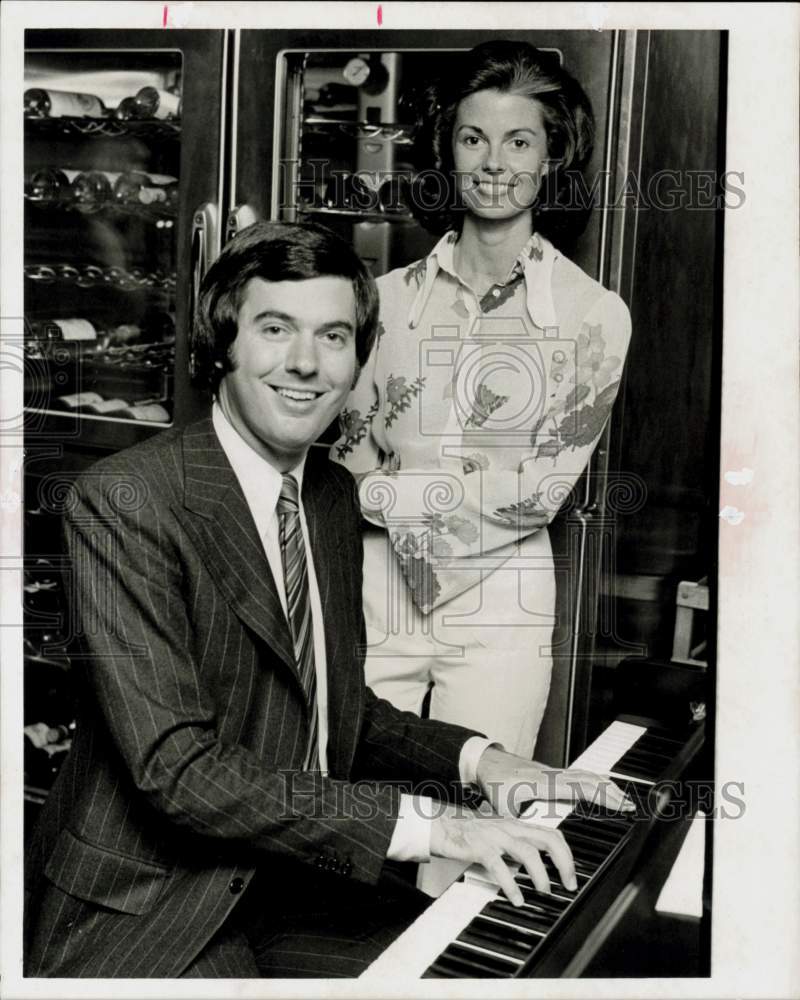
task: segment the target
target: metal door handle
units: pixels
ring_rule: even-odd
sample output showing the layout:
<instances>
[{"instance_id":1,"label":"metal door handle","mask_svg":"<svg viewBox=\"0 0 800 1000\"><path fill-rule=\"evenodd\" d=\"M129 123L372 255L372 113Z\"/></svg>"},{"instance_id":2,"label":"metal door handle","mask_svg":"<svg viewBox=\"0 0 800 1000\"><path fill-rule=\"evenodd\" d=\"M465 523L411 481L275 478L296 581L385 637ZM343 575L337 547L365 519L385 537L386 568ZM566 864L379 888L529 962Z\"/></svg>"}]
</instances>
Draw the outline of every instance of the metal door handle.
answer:
<instances>
[{"instance_id":1,"label":"metal door handle","mask_svg":"<svg viewBox=\"0 0 800 1000\"><path fill-rule=\"evenodd\" d=\"M217 252L217 231L218 213L217 206L209 201L197 208L193 215L190 250L190 323L194 325L199 299L201 282ZM193 353L190 359L191 374L194 375L195 360Z\"/></svg>"},{"instance_id":2,"label":"metal door handle","mask_svg":"<svg viewBox=\"0 0 800 1000\"><path fill-rule=\"evenodd\" d=\"M243 230L259 220L258 214L253 207L245 203L234 207L229 213L226 224L225 241L227 242Z\"/></svg>"}]
</instances>

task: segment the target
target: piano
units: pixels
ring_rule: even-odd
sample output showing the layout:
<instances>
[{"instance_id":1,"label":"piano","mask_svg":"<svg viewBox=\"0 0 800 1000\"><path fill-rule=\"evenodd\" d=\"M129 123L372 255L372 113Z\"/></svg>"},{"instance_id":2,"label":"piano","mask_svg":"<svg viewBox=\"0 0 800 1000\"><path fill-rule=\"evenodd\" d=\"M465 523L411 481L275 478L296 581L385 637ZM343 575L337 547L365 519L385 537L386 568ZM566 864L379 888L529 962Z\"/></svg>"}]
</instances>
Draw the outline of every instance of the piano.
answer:
<instances>
[{"instance_id":1,"label":"piano","mask_svg":"<svg viewBox=\"0 0 800 1000\"><path fill-rule=\"evenodd\" d=\"M559 827L570 846L575 862L578 887L573 893L564 888L551 861L542 855L551 880L550 893L539 893L523 870L514 876L526 900L521 908L513 907L480 866L471 866L460 881L454 883L362 973L362 979L475 978L526 978L579 976L585 972L627 911L637 891L634 875L645 865L662 872L662 883L681 845L697 805L692 783L684 784L698 760L703 745L704 724L701 720L676 730L633 717L619 717L571 765L610 776L637 803L635 813L608 812L595 803L533 803L523 817L543 826Z\"/></svg>"}]
</instances>

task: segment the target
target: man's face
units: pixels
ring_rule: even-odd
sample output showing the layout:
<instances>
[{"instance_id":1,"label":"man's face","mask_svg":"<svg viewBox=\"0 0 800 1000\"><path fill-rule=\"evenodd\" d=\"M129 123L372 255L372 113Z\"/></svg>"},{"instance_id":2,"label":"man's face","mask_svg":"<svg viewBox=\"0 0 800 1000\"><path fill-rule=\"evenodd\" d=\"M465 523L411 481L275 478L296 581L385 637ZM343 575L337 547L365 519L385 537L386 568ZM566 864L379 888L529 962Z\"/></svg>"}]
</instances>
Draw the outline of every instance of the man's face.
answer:
<instances>
[{"instance_id":1,"label":"man's face","mask_svg":"<svg viewBox=\"0 0 800 1000\"><path fill-rule=\"evenodd\" d=\"M238 332L230 350L233 370L223 375L218 399L225 415L250 446L282 473L292 468L340 412L354 381L356 370L355 328L355 298L351 282L343 277L322 276L305 280L270 282L255 277L248 282L238 316Z\"/></svg>"}]
</instances>

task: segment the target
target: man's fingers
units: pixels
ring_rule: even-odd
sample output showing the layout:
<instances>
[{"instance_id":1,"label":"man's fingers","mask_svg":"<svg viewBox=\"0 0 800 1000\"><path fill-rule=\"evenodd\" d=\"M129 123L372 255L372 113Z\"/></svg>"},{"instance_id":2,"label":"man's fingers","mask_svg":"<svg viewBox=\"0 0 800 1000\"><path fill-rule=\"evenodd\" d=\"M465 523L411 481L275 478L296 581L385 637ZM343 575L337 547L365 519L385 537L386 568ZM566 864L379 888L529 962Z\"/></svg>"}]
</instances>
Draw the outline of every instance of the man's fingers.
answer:
<instances>
[{"instance_id":1,"label":"man's fingers","mask_svg":"<svg viewBox=\"0 0 800 1000\"><path fill-rule=\"evenodd\" d=\"M549 855L559 874L560 879L567 889L574 891L577 887L574 863L570 849L563 835L557 830L547 830L540 828L534 828L526 824L517 837L509 853L524 866L538 891L550 893L550 879L540 855L541 850Z\"/></svg>"},{"instance_id":2,"label":"man's fingers","mask_svg":"<svg viewBox=\"0 0 800 1000\"><path fill-rule=\"evenodd\" d=\"M556 781L556 793L558 798L573 801L584 800L604 808L631 811L635 810L635 803L609 778L578 770L565 770L558 775Z\"/></svg>"},{"instance_id":3,"label":"man's fingers","mask_svg":"<svg viewBox=\"0 0 800 1000\"><path fill-rule=\"evenodd\" d=\"M563 885L573 892L577 887L577 883L573 858L571 852L563 834L556 830L549 839L546 849L558 871ZM549 879L548 881L548 892L549 890Z\"/></svg>"},{"instance_id":4,"label":"man's fingers","mask_svg":"<svg viewBox=\"0 0 800 1000\"><path fill-rule=\"evenodd\" d=\"M483 860L483 865L493 882L497 884L512 904L516 906L522 905L524 901L521 891L514 879L513 874L501 857L494 855Z\"/></svg>"},{"instance_id":5,"label":"man's fingers","mask_svg":"<svg viewBox=\"0 0 800 1000\"><path fill-rule=\"evenodd\" d=\"M609 781L609 801L612 806L625 811L633 811L637 808L635 802L620 788L613 781Z\"/></svg>"},{"instance_id":6,"label":"man's fingers","mask_svg":"<svg viewBox=\"0 0 800 1000\"><path fill-rule=\"evenodd\" d=\"M550 893L550 880L544 865L538 852L539 851L527 849L522 852L522 858L524 867L528 874L531 878L535 887L539 892L546 893Z\"/></svg>"}]
</instances>

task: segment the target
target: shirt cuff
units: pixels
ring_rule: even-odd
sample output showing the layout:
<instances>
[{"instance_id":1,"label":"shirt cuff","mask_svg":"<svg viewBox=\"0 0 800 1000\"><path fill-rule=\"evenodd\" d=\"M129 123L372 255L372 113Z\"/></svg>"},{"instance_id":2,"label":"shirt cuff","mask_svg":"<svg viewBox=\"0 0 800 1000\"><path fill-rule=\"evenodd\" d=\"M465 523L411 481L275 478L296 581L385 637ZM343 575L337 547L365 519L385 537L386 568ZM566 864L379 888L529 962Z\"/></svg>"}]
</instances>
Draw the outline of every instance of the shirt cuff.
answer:
<instances>
[{"instance_id":1,"label":"shirt cuff","mask_svg":"<svg viewBox=\"0 0 800 1000\"><path fill-rule=\"evenodd\" d=\"M427 796L404 794L401 797L398 818L387 852L387 860L425 862L430 861L431 820L442 813L442 804Z\"/></svg>"},{"instance_id":2,"label":"shirt cuff","mask_svg":"<svg viewBox=\"0 0 800 1000\"><path fill-rule=\"evenodd\" d=\"M468 739L462 747L459 759L459 770L461 782L465 784L476 784L478 763L483 753L488 747L493 746L502 750L506 749L499 742L490 740L484 737L476 736Z\"/></svg>"}]
</instances>

